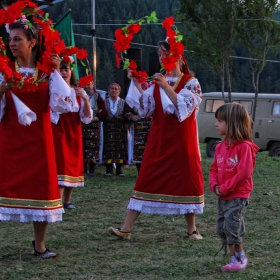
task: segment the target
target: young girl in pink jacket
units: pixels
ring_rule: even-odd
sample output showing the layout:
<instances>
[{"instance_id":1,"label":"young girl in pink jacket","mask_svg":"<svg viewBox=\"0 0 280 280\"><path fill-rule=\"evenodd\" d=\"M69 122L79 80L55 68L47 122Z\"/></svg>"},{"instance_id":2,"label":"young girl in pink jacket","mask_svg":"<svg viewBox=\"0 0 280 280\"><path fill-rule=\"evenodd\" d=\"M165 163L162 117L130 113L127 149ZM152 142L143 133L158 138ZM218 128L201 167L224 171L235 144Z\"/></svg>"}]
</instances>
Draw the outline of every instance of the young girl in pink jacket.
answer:
<instances>
[{"instance_id":1,"label":"young girl in pink jacket","mask_svg":"<svg viewBox=\"0 0 280 280\"><path fill-rule=\"evenodd\" d=\"M221 237L222 245L228 245L231 253L231 262L221 267L222 271L239 271L245 269L248 263L248 259L245 255L243 247L243 236L245 232L244 214L248 204L250 195L253 189L253 183L252 176L256 160L256 154L259 149L257 145L252 142L252 137L251 120L245 107L238 103L227 103L218 108L215 114L217 121L215 125L220 135L224 135L224 139L221 143L217 145L213 162L210 168L210 190L214 192L218 198L217 207L217 234Z\"/></svg>"}]
</instances>

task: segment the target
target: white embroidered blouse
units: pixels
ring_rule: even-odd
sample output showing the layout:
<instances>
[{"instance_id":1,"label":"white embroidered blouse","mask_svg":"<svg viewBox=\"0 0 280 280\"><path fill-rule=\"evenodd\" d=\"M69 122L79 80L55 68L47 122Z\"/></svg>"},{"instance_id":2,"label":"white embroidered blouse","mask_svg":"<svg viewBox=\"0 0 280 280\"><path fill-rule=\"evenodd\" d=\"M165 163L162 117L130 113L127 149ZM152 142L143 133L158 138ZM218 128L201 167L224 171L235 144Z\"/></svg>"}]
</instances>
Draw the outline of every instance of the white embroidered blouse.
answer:
<instances>
[{"instance_id":1,"label":"white embroidered blouse","mask_svg":"<svg viewBox=\"0 0 280 280\"><path fill-rule=\"evenodd\" d=\"M75 96L71 96L71 93L68 85L56 70L50 74L49 83L50 100L49 105L53 111L62 113L66 112L70 112L77 109L76 108L78 105ZM36 121L36 114L29 109L17 96L12 93L12 95L18 115L18 120L20 124L25 125L30 125L32 121ZM0 101L0 121L1 121L5 113L6 100L5 93ZM34 68L30 68L20 67L19 72L24 75L34 74L35 70ZM4 79L3 74L0 74L0 84ZM68 100L65 100L67 96Z\"/></svg>"},{"instance_id":2,"label":"white embroidered blouse","mask_svg":"<svg viewBox=\"0 0 280 280\"><path fill-rule=\"evenodd\" d=\"M184 121L187 118L192 114L195 109L199 106L201 102L202 94L199 82L196 78L191 78L193 79L188 80L184 87L177 95L177 108L162 88L160 88L160 92L161 100L164 112L170 114L175 114L180 122ZM138 90L132 79L130 85L126 99L126 101L131 108L136 107L141 117L150 116L154 112L155 108L155 101L153 96L154 92L155 84L151 85L147 90L143 91L143 104L144 108L141 107L139 99L141 98L141 94ZM178 81L179 77L171 77L167 76L166 78L169 84L174 84Z\"/></svg>"},{"instance_id":3,"label":"white embroidered blouse","mask_svg":"<svg viewBox=\"0 0 280 280\"><path fill-rule=\"evenodd\" d=\"M73 102L73 106L71 112L79 112L81 122L82 122L86 124L92 123L91 122L93 118L93 111L91 107L90 108L90 116L86 117L84 114L84 101L81 97L81 106L79 106L79 105L76 98L75 90L67 85L70 89L71 102ZM57 124L59 120L61 112L53 111L55 110L51 109L51 122L55 124Z\"/></svg>"}]
</instances>

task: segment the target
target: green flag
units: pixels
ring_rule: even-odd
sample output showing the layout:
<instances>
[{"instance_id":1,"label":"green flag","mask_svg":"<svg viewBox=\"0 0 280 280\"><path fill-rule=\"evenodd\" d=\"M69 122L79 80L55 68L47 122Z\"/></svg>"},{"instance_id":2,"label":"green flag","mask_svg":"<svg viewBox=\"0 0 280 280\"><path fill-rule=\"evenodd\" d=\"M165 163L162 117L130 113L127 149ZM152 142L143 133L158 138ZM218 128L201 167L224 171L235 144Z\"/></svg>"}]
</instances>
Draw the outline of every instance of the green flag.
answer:
<instances>
[{"instance_id":1,"label":"green flag","mask_svg":"<svg viewBox=\"0 0 280 280\"><path fill-rule=\"evenodd\" d=\"M75 46L75 43L73 29L71 17L71 10L69 10L55 23L54 27L61 35L61 39L63 39L67 47L74 46ZM77 61L76 56L73 56L74 59L76 63L76 67L74 69L77 79L79 79L79 77L77 65Z\"/></svg>"}]
</instances>

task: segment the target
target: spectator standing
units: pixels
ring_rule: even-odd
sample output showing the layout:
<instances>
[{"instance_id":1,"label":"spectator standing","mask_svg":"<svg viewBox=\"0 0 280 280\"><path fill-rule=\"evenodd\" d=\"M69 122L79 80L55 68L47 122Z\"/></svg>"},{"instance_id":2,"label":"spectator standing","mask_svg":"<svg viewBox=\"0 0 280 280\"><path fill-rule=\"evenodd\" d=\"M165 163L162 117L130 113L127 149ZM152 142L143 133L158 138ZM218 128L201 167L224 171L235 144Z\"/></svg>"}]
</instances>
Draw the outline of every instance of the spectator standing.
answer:
<instances>
[{"instance_id":1,"label":"spectator standing","mask_svg":"<svg viewBox=\"0 0 280 280\"><path fill-rule=\"evenodd\" d=\"M93 111L93 119L91 123L82 125L83 135L84 162L84 174L88 174L91 176L95 176L95 171L96 163L102 162L102 158L100 158L100 150L101 140L103 136L103 125L102 120L106 117L106 113L105 102L95 88L93 82L87 85L84 89L88 96L91 107Z\"/></svg>"},{"instance_id":2,"label":"spectator standing","mask_svg":"<svg viewBox=\"0 0 280 280\"><path fill-rule=\"evenodd\" d=\"M128 133L125 115L128 111L128 106L125 102L125 100L119 97L121 90L120 84L115 83L111 83L108 89L108 98L105 99L105 103L107 115L103 122L103 126L104 138L102 150L103 150L103 162L106 166L106 176L112 176L113 172L113 164L117 165L116 166L116 175L123 177L124 175L122 168L123 164L128 164Z\"/></svg>"}]
</instances>

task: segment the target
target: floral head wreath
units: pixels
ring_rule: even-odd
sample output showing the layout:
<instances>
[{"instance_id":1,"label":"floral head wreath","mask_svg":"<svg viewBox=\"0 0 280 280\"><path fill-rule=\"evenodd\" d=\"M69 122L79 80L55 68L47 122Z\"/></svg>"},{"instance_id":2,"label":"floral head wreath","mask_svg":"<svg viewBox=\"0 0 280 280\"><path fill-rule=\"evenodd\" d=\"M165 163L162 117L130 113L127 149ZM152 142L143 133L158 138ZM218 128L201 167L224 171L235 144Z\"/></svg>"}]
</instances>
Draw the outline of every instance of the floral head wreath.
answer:
<instances>
[{"instance_id":1,"label":"floral head wreath","mask_svg":"<svg viewBox=\"0 0 280 280\"><path fill-rule=\"evenodd\" d=\"M9 65L10 60L6 54L6 50L1 37L0 38L0 70L6 81L12 80L18 88L22 88L24 87L28 90L33 90L37 88L38 83L44 81L47 75L54 71L55 65L50 56L55 53L61 56L68 56L76 54L76 56L85 67L85 64L81 61L88 56L86 50L75 47L66 47L64 41L60 39L60 35L57 30L54 30L53 23L51 19L50 20L47 13L44 17L44 11L39 9L37 5L33 2L28 0L20 0L5 8L7 9L0 9L0 26L5 24L8 32L11 25L17 22L23 25L24 30L30 29L34 36L34 32L38 33L38 37L40 42L44 33L44 42L45 50L40 55L40 61L37 62L37 68L41 70L44 74L39 78L23 78L19 72L13 72ZM92 75L87 75L86 77L86 81L92 80ZM79 83L84 83L84 77L80 79ZM85 71L88 73L88 69Z\"/></svg>"},{"instance_id":2,"label":"floral head wreath","mask_svg":"<svg viewBox=\"0 0 280 280\"><path fill-rule=\"evenodd\" d=\"M34 29L32 28L33 26L31 22L27 19L26 15L23 14L20 19L15 19L13 23L18 23L22 24L24 29L27 30L29 29L32 33L34 36ZM6 30L9 34L10 32L10 28L9 24L6 24Z\"/></svg>"},{"instance_id":3,"label":"floral head wreath","mask_svg":"<svg viewBox=\"0 0 280 280\"><path fill-rule=\"evenodd\" d=\"M128 49L130 48L130 44L134 34L140 32L142 23L158 22L155 12L152 12L150 16L146 16L137 21L133 20L128 21L129 24L122 28L117 29L115 32L116 41L114 43L114 47L117 52L115 56L116 60L116 64L119 69L121 61L123 61L123 70L129 68L133 70L133 76L137 78L140 83L153 80L153 77L148 77L147 72L137 71L137 64L132 60L123 57L123 53L126 54ZM162 60L162 67L161 71L170 72L176 67L176 63L181 56L183 55L184 51L184 46L181 42L183 37L179 32L177 28L173 17L168 17L162 22L162 26L166 31L167 41L170 46L169 53Z\"/></svg>"},{"instance_id":4,"label":"floral head wreath","mask_svg":"<svg viewBox=\"0 0 280 280\"><path fill-rule=\"evenodd\" d=\"M72 70L77 66L75 65L76 63L73 57L71 56L67 56L67 55L63 57L62 56L62 61L67 64L69 65L71 71Z\"/></svg>"}]
</instances>

